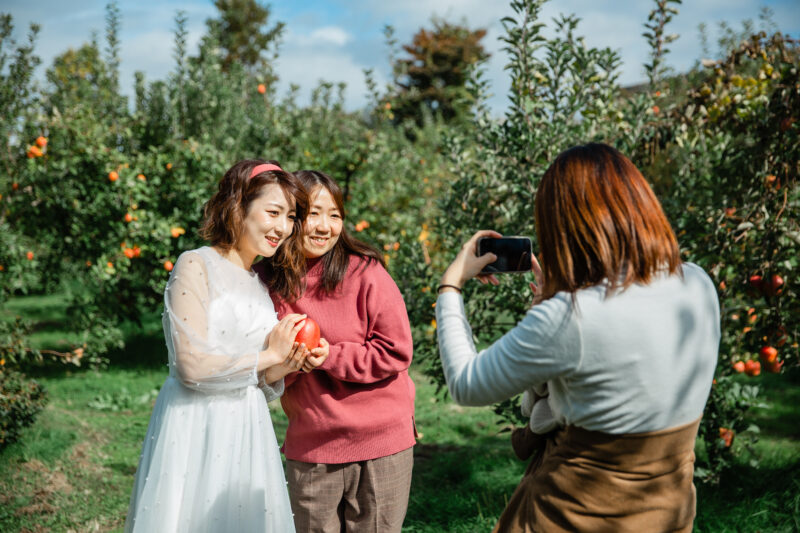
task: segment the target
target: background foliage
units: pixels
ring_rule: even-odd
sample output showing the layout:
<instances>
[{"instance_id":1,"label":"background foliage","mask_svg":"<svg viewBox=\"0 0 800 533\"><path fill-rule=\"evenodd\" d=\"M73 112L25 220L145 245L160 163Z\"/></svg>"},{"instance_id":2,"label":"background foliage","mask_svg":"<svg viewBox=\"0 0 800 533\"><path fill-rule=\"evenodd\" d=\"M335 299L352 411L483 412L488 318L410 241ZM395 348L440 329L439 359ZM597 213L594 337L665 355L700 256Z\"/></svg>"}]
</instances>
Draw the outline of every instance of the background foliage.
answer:
<instances>
[{"instance_id":1,"label":"background foliage","mask_svg":"<svg viewBox=\"0 0 800 533\"><path fill-rule=\"evenodd\" d=\"M593 140L610 143L629 155L654 186L679 237L683 257L702 266L718 285L723 315L723 340L716 380L701 431L703 449L698 475L716 481L735 453L749 453L746 445L758 437L747 410L758 403L758 373L797 367L800 332L797 269L800 249L798 166L800 118L797 41L777 32L754 32L723 47L717 60L706 61L683 75L664 71L668 23L679 1L659 0L646 24L644 38L651 47L648 85L622 89L617 82L621 58L613 50L586 46L578 17L565 14L552 21L554 38L543 36L542 0L512 0L514 16L502 20L511 86L508 110L498 119L484 106L487 84L481 69L483 32L439 21L419 33L394 64L403 73L390 88L378 88L367 72L373 98L368 111L354 114L343 109L343 86L321 82L307 107L298 106L294 93L275 95L271 65L283 27L279 22L265 30L257 50L242 50L235 39L221 43L221 27L253 31L225 10L238 3L217 2L221 17L211 20L197 56L186 53L186 18L180 11L175 18L174 69L167 79L149 82L138 74L133 102L121 95L118 80L118 9L109 4L105 46L94 41L56 57L41 88L33 82L35 26L25 44L11 42L11 17L0 18L0 106L4 173L0 177L0 307L19 294L62 292L68 300L69 327L76 336L62 347L38 351L29 344L25 320L0 321L0 352L4 392L26 380L16 372L45 358L104 367L108 352L123 346L127 329L143 326L159 308L167 274L180 251L202 245L196 233L203 205L224 170L239 158L258 156L279 159L286 169L317 168L337 177L347 193L349 226L382 250L408 304L420 367L441 384L443 380L436 351L433 290L439 274L465 238L480 227L533 236L533 198L541 175L560 150ZM469 284L464 293L478 343L489 344L519 319L532 299L525 281L509 276L496 290ZM30 424L43 397L35 385L12 388L25 413L0 416ZM516 420L514 400L496 407L501 421ZM436 85L449 100L433 105L427 92ZM730 378L748 360L749 383ZM436 69L445 69L438 84L423 85ZM433 60L437 49L449 57L444 64Z\"/></svg>"}]
</instances>

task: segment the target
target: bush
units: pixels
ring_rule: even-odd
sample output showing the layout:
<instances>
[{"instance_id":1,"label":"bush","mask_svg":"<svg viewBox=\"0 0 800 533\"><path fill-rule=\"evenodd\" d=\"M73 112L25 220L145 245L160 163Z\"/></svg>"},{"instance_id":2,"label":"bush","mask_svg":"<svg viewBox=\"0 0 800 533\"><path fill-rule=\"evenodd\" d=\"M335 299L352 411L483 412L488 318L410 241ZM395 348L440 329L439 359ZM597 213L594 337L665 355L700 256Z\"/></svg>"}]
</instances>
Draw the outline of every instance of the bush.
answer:
<instances>
[{"instance_id":1,"label":"bush","mask_svg":"<svg viewBox=\"0 0 800 533\"><path fill-rule=\"evenodd\" d=\"M47 401L45 389L37 382L29 379L14 370L0 369L0 450L19 439L22 429L33 424L36 416L44 407Z\"/></svg>"}]
</instances>

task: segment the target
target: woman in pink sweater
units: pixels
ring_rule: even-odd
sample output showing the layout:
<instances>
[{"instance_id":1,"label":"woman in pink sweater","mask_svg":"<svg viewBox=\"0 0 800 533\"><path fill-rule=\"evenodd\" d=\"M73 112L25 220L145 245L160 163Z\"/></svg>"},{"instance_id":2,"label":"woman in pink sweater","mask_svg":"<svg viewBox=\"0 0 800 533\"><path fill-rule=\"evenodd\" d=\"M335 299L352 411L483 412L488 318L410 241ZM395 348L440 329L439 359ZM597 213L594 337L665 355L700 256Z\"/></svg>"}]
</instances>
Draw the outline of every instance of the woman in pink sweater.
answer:
<instances>
[{"instance_id":1,"label":"woman in pink sweater","mask_svg":"<svg viewBox=\"0 0 800 533\"><path fill-rule=\"evenodd\" d=\"M318 171L295 172L309 193L310 206L303 230L303 249L307 262L304 295L294 302L276 300L278 314L305 313L319 324L322 336L329 342L329 354L326 359L310 357L304 371L287 375L281 403L290 421L283 450L287 459L286 471L296 527L299 532L400 532L408 504L415 441L414 408L415 387L408 374L413 348L407 311L399 289L386 270L379 251L351 237L344 227L345 214L342 191L332 178Z\"/></svg>"}]
</instances>

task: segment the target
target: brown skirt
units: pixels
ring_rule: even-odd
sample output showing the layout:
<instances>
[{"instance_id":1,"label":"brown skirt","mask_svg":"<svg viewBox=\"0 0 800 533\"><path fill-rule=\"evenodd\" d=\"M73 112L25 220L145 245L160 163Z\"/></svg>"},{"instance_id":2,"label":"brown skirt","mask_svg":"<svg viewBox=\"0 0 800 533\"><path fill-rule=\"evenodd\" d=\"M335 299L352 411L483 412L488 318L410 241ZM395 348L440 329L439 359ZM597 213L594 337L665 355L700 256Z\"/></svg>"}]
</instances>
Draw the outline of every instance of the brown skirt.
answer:
<instances>
[{"instance_id":1,"label":"brown skirt","mask_svg":"<svg viewBox=\"0 0 800 533\"><path fill-rule=\"evenodd\" d=\"M573 531L588 531L592 532L691 531L695 514L696 495L693 483L694 461L694 446L700 419L690 424L662 431L624 435L612 435L569 426L555 433L548 441L544 450L533 459L494 529L494 533L519 533Z\"/></svg>"}]
</instances>

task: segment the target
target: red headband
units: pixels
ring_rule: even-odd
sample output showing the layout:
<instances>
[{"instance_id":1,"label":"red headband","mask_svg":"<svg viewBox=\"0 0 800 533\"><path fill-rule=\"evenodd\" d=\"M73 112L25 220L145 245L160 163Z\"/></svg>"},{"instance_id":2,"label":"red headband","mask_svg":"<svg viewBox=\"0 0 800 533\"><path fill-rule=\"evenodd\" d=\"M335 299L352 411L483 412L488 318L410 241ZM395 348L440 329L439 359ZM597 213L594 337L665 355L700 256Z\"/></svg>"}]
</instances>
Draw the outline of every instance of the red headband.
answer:
<instances>
[{"instance_id":1,"label":"red headband","mask_svg":"<svg viewBox=\"0 0 800 533\"><path fill-rule=\"evenodd\" d=\"M283 171L279 166L272 164L262 164L255 166L252 170L250 175L250 179L263 172L270 171Z\"/></svg>"}]
</instances>

